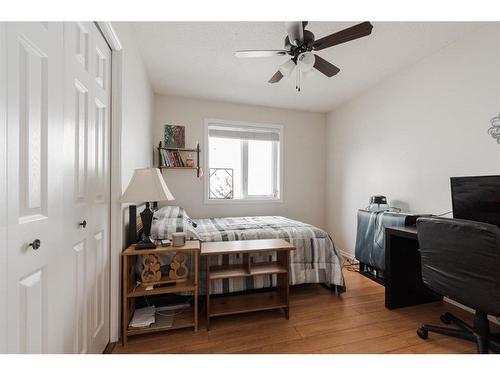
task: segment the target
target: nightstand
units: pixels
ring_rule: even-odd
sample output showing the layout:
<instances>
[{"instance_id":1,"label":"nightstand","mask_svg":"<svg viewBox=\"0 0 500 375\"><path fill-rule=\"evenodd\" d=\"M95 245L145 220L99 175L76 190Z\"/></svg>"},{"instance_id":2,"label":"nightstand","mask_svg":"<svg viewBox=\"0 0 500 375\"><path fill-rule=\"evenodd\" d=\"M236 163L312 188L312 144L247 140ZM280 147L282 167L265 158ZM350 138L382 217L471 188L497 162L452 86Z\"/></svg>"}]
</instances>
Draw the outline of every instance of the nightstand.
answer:
<instances>
[{"instance_id":1,"label":"nightstand","mask_svg":"<svg viewBox=\"0 0 500 375\"><path fill-rule=\"evenodd\" d=\"M122 340L124 346L129 336L155 332L172 330L189 327L193 327L195 332L198 330L198 276L200 249L200 245L199 241L187 241L185 245L180 247L158 247L155 249L135 249L133 245L122 252L122 278L123 282L122 291ZM148 327L140 328L135 328L129 327L130 322L134 314L136 306L136 299L151 296L165 295L173 293L192 293L193 297L193 302L191 307L174 316L173 323L169 322L165 323L160 319ZM190 272L186 280L176 280L172 279L167 275L162 275L161 280L151 284L168 283L171 285L158 287L154 287L150 284L146 285L137 283L136 270L137 258L146 256L151 254L156 255L166 253L183 253L189 255Z\"/></svg>"}]
</instances>

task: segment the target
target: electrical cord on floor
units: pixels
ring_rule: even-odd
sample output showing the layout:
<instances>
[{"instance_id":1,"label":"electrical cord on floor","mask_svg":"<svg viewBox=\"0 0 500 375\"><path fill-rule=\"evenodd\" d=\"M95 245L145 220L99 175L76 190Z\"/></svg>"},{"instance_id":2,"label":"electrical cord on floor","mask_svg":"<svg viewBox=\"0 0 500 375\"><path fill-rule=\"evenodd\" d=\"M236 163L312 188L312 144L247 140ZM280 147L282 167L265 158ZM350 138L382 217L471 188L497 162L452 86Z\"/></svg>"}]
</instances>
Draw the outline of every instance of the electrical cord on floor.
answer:
<instances>
[{"instance_id":1,"label":"electrical cord on floor","mask_svg":"<svg viewBox=\"0 0 500 375\"><path fill-rule=\"evenodd\" d=\"M348 259L346 258L345 260L344 267L347 271L354 272L359 272L359 262L353 259Z\"/></svg>"},{"instance_id":2,"label":"electrical cord on floor","mask_svg":"<svg viewBox=\"0 0 500 375\"><path fill-rule=\"evenodd\" d=\"M187 309L191 307L189 306L190 307L185 307L177 311L174 310L175 312L171 314L167 314L156 311L155 310L155 314L157 314L161 316L168 317L174 316L178 315L182 313ZM191 301L193 301L194 297L190 297L186 302L183 302L186 304L190 304ZM146 296L143 297L148 307L150 307L151 306Z\"/></svg>"}]
</instances>

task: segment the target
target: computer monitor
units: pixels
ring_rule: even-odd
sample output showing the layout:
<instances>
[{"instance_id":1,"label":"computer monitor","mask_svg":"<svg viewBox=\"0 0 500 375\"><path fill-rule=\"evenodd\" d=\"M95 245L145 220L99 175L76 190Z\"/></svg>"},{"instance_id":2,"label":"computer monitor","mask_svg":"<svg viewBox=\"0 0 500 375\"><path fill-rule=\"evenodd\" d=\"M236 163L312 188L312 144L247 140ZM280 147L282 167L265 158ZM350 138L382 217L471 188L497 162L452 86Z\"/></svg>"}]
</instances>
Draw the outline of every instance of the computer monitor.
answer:
<instances>
[{"instance_id":1,"label":"computer monitor","mask_svg":"<svg viewBox=\"0 0 500 375\"><path fill-rule=\"evenodd\" d=\"M496 225L500 227L500 176L478 176L474 177L452 177L451 180L452 205L454 218L464 219L488 223Z\"/></svg>"}]
</instances>

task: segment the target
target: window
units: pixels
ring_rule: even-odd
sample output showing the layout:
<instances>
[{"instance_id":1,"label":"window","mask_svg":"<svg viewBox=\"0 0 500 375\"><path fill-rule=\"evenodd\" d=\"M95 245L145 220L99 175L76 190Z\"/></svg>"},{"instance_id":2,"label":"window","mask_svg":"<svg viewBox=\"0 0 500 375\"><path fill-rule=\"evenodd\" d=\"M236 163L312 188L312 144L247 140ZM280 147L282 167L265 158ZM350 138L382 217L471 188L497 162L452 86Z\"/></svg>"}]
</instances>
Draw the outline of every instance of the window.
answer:
<instances>
[{"instance_id":1,"label":"window","mask_svg":"<svg viewBox=\"0 0 500 375\"><path fill-rule=\"evenodd\" d=\"M245 124L238 122L230 122L218 120L206 120L207 132L206 146L207 151L206 158L207 162L206 181L206 201L213 202L245 200L281 200L280 183L281 179L280 152L280 142L282 135L282 127L278 125Z\"/></svg>"}]
</instances>

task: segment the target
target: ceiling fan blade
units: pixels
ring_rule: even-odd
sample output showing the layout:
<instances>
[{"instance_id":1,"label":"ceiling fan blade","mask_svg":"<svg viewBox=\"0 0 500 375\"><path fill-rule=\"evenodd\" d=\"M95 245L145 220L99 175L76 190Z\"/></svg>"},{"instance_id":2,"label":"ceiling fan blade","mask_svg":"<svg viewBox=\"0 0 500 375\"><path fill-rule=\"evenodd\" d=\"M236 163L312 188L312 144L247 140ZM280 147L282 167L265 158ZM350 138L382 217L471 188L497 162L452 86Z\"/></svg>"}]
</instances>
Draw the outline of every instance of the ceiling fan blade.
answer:
<instances>
[{"instance_id":1,"label":"ceiling fan blade","mask_svg":"<svg viewBox=\"0 0 500 375\"><path fill-rule=\"evenodd\" d=\"M281 56L288 54L286 50L239 50L234 53L235 57L242 58L268 57Z\"/></svg>"},{"instance_id":2,"label":"ceiling fan blade","mask_svg":"<svg viewBox=\"0 0 500 375\"><path fill-rule=\"evenodd\" d=\"M315 55L315 59L314 68L316 69L328 77L330 77L336 75L340 70L339 68L324 59L317 55Z\"/></svg>"},{"instance_id":3,"label":"ceiling fan blade","mask_svg":"<svg viewBox=\"0 0 500 375\"><path fill-rule=\"evenodd\" d=\"M278 82L283 78L283 74L278 70L269 80L268 82L270 83L274 83Z\"/></svg>"},{"instance_id":4,"label":"ceiling fan blade","mask_svg":"<svg viewBox=\"0 0 500 375\"><path fill-rule=\"evenodd\" d=\"M285 22L285 26L289 39L290 43L296 46L300 45L303 42L304 38L304 23L301 21L294 21L292 22Z\"/></svg>"},{"instance_id":5,"label":"ceiling fan blade","mask_svg":"<svg viewBox=\"0 0 500 375\"><path fill-rule=\"evenodd\" d=\"M373 27L370 22L364 22L345 29L327 36L319 39L314 42L313 47L314 50L320 50L353 40L359 38L370 35Z\"/></svg>"}]
</instances>

